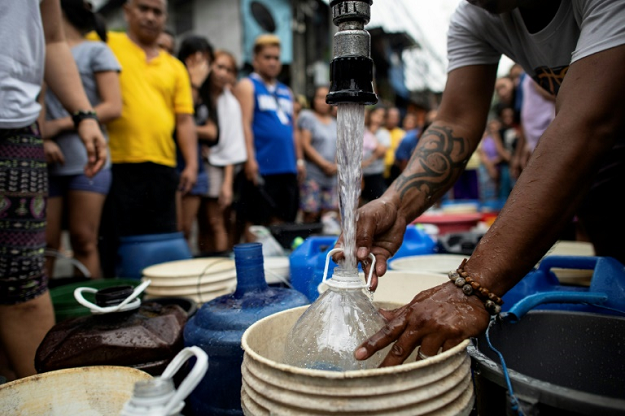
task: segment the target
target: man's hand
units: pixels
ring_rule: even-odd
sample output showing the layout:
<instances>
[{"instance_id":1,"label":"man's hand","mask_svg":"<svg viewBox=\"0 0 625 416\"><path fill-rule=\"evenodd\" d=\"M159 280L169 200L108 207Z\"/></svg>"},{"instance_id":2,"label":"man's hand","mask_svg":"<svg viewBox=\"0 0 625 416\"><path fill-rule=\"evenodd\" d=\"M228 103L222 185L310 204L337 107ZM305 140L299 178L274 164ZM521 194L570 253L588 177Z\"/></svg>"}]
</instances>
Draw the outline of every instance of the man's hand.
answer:
<instances>
[{"instance_id":1,"label":"man's hand","mask_svg":"<svg viewBox=\"0 0 625 416\"><path fill-rule=\"evenodd\" d=\"M65 161L64 156L57 143L51 140L44 140L44 151L47 164L57 164L64 165Z\"/></svg>"},{"instance_id":2,"label":"man's hand","mask_svg":"<svg viewBox=\"0 0 625 416\"><path fill-rule=\"evenodd\" d=\"M387 260L395 254L401 245L406 228L405 219L397 215L398 207L393 203L387 201L382 197L365 205L358 210L358 215L356 239L357 258L362 264L365 275L368 275L370 266L369 253L373 253L376 257L376 266L372 275L371 290L376 290L378 282L378 277L384 275L387 269ZM343 234L337 243L337 247L343 244ZM337 253L336 258L344 257L342 253Z\"/></svg>"},{"instance_id":3,"label":"man's hand","mask_svg":"<svg viewBox=\"0 0 625 416\"><path fill-rule=\"evenodd\" d=\"M224 210L232 204L233 197L232 186L229 186L225 185L221 187L218 199L218 204L221 209Z\"/></svg>"},{"instance_id":4,"label":"man's hand","mask_svg":"<svg viewBox=\"0 0 625 416\"><path fill-rule=\"evenodd\" d=\"M461 289L449 282L419 293L408 305L392 311L380 311L388 322L386 326L358 347L355 353L355 357L360 360L367 359L376 352L395 342L390 351L381 364L381 367L398 365L404 362L416 347L420 345L422 354L429 356L435 356L441 348L445 351L457 345L467 338L479 335L486 330L489 320L489 315L480 299L475 296L465 296Z\"/></svg>"},{"instance_id":5,"label":"man's hand","mask_svg":"<svg viewBox=\"0 0 625 416\"><path fill-rule=\"evenodd\" d=\"M338 171L337 163L327 162L322 166L322 170L326 176L331 177L336 175Z\"/></svg>"},{"instance_id":6,"label":"man's hand","mask_svg":"<svg viewBox=\"0 0 625 416\"><path fill-rule=\"evenodd\" d=\"M107 158L107 144L97 121L92 119L84 119L78 124L77 132L83 143L87 151L88 161L84 169L85 175L91 178L101 170Z\"/></svg>"},{"instance_id":7,"label":"man's hand","mask_svg":"<svg viewBox=\"0 0 625 416\"><path fill-rule=\"evenodd\" d=\"M258 179L259 169L258 164L254 158L247 157L249 159L245 162L244 169L247 180L253 183L257 186L258 184Z\"/></svg>"},{"instance_id":8,"label":"man's hand","mask_svg":"<svg viewBox=\"0 0 625 416\"><path fill-rule=\"evenodd\" d=\"M197 52L194 54L189 56L185 61L191 83L191 85L199 88L204 82L208 76L210 72L210 67L206 57L202 52Z\"/></svg>"},{"instance_id":9,"label":"man's hand","mask_svg":"<svg viewBox=\"0 0 625 416\"><path fill-rule=\"evenodd\" d=\"M187 165L181 173L180 178L179 188L178 189L183 195L187 193L192 189L195 184L197 180L197 166L193 165Z\"/></svg>"},{"instance_id":10,"label":"man's hand","mask_svg":"<svg viewBox=\"0 0 625 416\"><path fill-rule=\"evenodd\" d=\"M517 146L511 162L511 174L514 179L518 179L523 170L526 166L532 154L532 152L527 145L522 146Z\"/></svg>"}]
</instances>

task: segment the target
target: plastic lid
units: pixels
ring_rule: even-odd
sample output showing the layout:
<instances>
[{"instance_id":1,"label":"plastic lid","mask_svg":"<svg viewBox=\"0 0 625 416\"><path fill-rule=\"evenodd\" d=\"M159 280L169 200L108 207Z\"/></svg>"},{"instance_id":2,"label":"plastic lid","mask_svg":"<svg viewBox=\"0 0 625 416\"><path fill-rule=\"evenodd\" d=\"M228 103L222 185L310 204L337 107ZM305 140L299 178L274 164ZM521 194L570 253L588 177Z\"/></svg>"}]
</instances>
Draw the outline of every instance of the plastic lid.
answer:
<instances>
[{"instance_id":1,"label":"plastic lid","mask_svg":"<svg viewBox=\"0 0 625 416\"><path fill-rule=\"evenodd\" d=\"M103 307L112 306L118 305L132 294L134 290L133 286L127 285L122 286L116 286L108 288L100 289L95 293L95 297L96 305Z\"/></svg>"}]
</instances>

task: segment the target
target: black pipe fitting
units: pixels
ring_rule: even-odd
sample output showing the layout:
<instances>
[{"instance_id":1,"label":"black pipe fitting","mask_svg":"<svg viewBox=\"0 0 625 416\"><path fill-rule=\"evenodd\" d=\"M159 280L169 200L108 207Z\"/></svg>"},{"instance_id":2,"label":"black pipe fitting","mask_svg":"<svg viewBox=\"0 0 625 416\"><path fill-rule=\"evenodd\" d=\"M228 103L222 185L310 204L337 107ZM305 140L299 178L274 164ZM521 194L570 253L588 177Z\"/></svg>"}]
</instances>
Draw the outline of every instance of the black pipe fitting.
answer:
<instances>
[{"instance_id":1,"label":"black pipe fitting","mask_svg":"<svg viewBox=\"0 0 625 416\"><path fill-rule=\"evenodd\" d=\"M344 103L354 103L364 105L376 104L378 100L373 88L373 62L370 56L370 35L363 27L369 22L372 0L332 0L330 4L334 23L340 29L333 37L334 56L330 66L330 76L331 82L330 91L326 98L327 103L333 105Z\"/></svg>"},{"instance_id":2,"label":"black pipe fitting","mask_svg":"<svg viewBox=\"0 0 625 416\"><path fill-rule=\"evenodd\" d=\"M330 91L326 98L326 102L332 105L336 105L340 103L354 103L364 105L372 105L378 102L377 96L374 92L372 83L373 75L373 62L371 58L362 56L352 56L348 57L340 57L333 60L330 65L331 81Z\"/></svg>"}]
</instances>

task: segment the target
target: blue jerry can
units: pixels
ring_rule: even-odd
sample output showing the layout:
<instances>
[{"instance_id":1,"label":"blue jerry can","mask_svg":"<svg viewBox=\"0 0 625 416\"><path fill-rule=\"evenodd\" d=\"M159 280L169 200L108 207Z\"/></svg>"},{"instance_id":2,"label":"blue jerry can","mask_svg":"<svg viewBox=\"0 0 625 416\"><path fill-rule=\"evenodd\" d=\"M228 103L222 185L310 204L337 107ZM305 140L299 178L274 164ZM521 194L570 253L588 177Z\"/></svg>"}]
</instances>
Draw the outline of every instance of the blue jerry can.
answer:
<instances>
[{"instance_id":1,"label":"blue jerry can","mask_svg":"<svg viewBox=\"0 0 625 416\"><path fill-rule=\"evenodd\" d=\"M308 299L301 293L292 289L269 287L266 282L264 274L262 246L259 242L235 245L234 250L237 279L237 290L232 294L219 297L205 303L187 323L184 330L184 347L198 346L208 354L210 362L209 369L201 382L187 399L187 404L195 415L243 415L240 400L241 382L241 368L243 357L243 351L241 347L241 338L246 329L260 319L281 311L308 304Z\"/></svg>"},{"instance_id":2,"label":"blue jerry can","mask_svg":"<svg viewBox=\"0 0 625 416\"><path fill-rule=\"evenodd\" d=\"M290 276L293 287L306 295L312 303L319 296L318 286L322 281L325 263L328 252L333 249L337 240L337 236L313 236L305 240L290 256ZM392 259L409 256L427 254L433 254L436 250L436 242L420 228L415 225L407 225L402 244ZM338 265L331 259L329 269L331 270Z\"/></svg>"},{"instance_id":3,"label":"blue jerry can","mask_svg":"<svg viewBox=\"0 0 625 416\"><path fill-rule=\"evenodd\" d=\"M540 263L539 267L528 274L502 297L504 303L502 311L518 314L530 309L575 311L605 314L623 314L625 310L625 266L612 257L583 256L558 256L554 255L545 257ZM555 268L592 270L593 274L590 287L561 284L552 269Z\"/></svg>"}]
</instances>

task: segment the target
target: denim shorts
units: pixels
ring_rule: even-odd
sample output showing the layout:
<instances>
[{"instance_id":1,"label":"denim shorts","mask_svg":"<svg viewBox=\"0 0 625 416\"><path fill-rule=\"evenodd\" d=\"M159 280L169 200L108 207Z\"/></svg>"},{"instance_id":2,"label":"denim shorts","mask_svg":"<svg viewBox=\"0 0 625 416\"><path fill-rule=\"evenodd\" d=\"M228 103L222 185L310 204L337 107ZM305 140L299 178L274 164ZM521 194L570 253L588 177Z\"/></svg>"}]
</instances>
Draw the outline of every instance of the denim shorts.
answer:
<instances>
[{"instance_id":1,"label":"denim shorts","mask_svg":"<svg viewBox=\"0 0 625 416\"><path fill-rule=\"evenodd\" d=\"M92 179L83 174L60 176L49 176L49 197L58 197L66 195L68 191L79 191L92 192L107 195L110 189L112 178L111 169L104 169L96 174Z\"/></svg>"}]
</instances>

